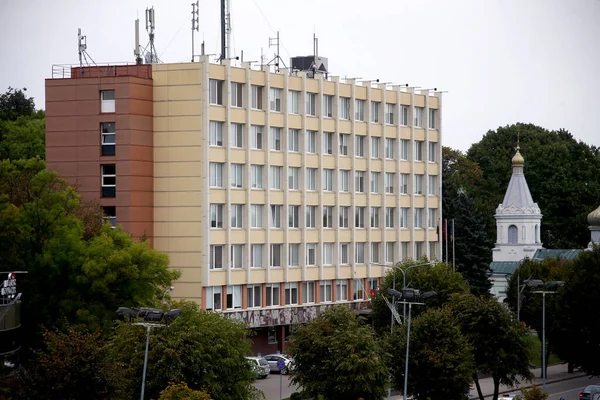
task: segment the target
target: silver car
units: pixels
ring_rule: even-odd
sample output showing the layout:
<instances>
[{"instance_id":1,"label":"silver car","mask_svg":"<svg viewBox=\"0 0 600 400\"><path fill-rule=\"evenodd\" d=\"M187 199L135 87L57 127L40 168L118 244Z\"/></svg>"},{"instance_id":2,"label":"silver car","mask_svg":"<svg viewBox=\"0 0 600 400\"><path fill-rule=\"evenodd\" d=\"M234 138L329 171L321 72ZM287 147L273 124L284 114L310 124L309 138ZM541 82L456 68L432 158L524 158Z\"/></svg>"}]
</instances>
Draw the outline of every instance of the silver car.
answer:
<instances>
[{"instance_id":1,"label":"silver car","mask_svg":"<svg viewBox=\"0 0 600 400\"><path fill-rule=\"evenodd\" d=\"M256 374L257 378L265 378L269 376L270 372L269 364L264 357L244 357L248 360Z\"/></svg>"},{"instance_id":2,"label":"silver car","mask_svg":"<svg viewBox=\"0 0 600 400\"><path fill-rule=\"evenodd\" d=\"M295 366L293 358L287 355L283 354L272 354L264 356L264 357L268 363L270 368L270 372L280 372L283 376L295 370ZM283 360L285 366L281 373L278 365L278 360Z\"/></svg>"}]
</instances>

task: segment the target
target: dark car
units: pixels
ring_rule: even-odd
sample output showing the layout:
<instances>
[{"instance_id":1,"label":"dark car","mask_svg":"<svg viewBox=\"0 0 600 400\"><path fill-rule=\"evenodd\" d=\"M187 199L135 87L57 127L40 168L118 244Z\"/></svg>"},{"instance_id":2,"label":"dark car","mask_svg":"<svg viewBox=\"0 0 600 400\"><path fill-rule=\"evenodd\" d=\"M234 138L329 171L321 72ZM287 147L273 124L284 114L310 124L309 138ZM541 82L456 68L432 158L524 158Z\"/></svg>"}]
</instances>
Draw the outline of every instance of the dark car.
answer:
<instances>
[{"instance_id":1,"label":"dark car","mask_svg":"<svg viewBox=\"0 0 600 400\"><path fill-rule=\"evenodd\" d=\"M580 394L580 400L600 400L600 385L588 385Z\"/></svg>"}]
</instances>

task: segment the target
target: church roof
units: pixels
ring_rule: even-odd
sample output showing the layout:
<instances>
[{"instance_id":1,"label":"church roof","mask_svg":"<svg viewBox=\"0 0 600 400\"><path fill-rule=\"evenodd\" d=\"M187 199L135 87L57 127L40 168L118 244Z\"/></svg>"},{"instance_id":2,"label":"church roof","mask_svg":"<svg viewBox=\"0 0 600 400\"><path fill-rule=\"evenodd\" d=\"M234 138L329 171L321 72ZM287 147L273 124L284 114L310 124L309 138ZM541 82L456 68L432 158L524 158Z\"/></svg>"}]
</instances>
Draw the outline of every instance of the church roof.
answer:
<instances>
[{"instance_id":1,"label":"church roof","mask_svg":"<svg viewBox=\"0 0 600 400\"><path fill-rule=\"evenodd\" d=\"M579 249L537 249L532 259L538 259L542 260L548 258L559 258L569 260L574 260L579 254L583 250Z\"/></svg>"},{"instance_id":2,"label":"church roof","mask_svg":"<svg viewBox=\"0 0 600 400\"><path fill-rule=\"evenodd\" d=\"M527 182L523 173L524 160L519 151L519 147L517 147L516 153L512 160L513 171L503 202L497 207L496 214L541 214L539 207L533 200Z\"/></svg>"},{"instance_id":3,"label":"church roof","mask_svg":"<svg viewBox=\"0 0 600 400\"><path fill-rule=\"evenodd\" d=\"M512 275L519 265L520 265L521 261L495 261L490 263L490 269L492 272L492 274L505 275Z\"/></svg>"}]
</instances>

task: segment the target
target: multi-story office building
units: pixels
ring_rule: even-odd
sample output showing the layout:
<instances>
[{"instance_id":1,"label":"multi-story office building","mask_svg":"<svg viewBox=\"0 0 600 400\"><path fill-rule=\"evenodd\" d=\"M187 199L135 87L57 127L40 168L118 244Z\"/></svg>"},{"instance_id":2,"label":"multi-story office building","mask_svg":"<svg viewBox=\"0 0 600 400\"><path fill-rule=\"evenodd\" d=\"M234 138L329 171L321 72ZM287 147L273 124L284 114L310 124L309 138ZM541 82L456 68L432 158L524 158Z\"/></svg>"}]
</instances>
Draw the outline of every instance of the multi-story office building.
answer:
<instances>
[{"instance_id":1,"label":"multi-story office building","mask_svg":"<svg viewBox=\"0 0 600 400\"><path fill-rule=\"evenodd\" d=\"M228 61L214 65L203 55L198 63L72 68L69 79L48 79L46 84L47 142L47 166L78 185L84 197L99 198L111 222L122 226L136 237L146 235L153 247L169 254L171 267L183 271L173 296L198 301L206 310L217 310L256 329L255 350L283 350L290 324L308 321L330 304L345 303L367 309L369 292L385 273L385 266L409 258L439 258L440 245L436 231L441 215L441 98L439 93L377 83L325 77L321 72L253 69L248 62L237 68Z\"/></svg>"}]
</instances>

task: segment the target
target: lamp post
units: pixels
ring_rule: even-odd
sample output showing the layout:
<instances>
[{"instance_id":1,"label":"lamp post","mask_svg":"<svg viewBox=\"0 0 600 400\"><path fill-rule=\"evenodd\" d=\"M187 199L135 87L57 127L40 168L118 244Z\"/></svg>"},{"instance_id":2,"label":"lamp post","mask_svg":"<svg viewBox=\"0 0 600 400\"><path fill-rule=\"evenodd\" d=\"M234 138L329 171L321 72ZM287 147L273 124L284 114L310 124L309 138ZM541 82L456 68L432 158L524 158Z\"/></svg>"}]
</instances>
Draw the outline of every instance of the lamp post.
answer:
<instances>
[{"instance_id":1,"label":"lamp post","mask_svg":"<svg viewBox=\"0 0 600 400\"><path fill-rule=\"evenodd\" d=\"M151 328L168 327L169 323L181 315L182 311L179 309L172 309L166 312L160 309L146 308L141 308L137 311L126 307L119 307L117 313L125 317L129 318L129 322L133 325L145 326L147 330L143 370L141 393L140 400L144 399L145 386L147 366L149 346L149 341ZM145 322L134 322L136 317L142 318ZM174 289L174 287L170 287L163 295L163 299L168 291ZM164 318L165 324L157 323L163 320Z\"/></svg>"},{"instance_id":2,"label":"lamp post","mask_svg":"<svg viewBox=\"0 0 600 400\"><path fill-rule=\"evenodd\" d=\"M166 304L165 298L168 292L172 291L176 288L173 286L171 286L165 290L162 297L161 302L163 305Z\"/></svg>"},{"instance_id":3,"label":"lamp post","mask_svg":"<svg viewBox=\"0 0 600 400\"><path fill-rule=\"evenodd\" d=\"M408 369L410 336L411 324L411 315L412 305L425 305L424 300L436 295L436 292L431 291L421 294L418 289L404 288L401 293L393 289L388 289L388 293L394 298L401 299L404 305L408 304L409 310L407 325L406 351L405 360L404 387L403 392L403 396L405 400L407 399L408 394L407 390L408 386Z\"/></svg>"},{"instance_id":4,"label":"lamp post","mask_svg":"<svg viewBox=\"0 0 600 400\"><path fill-rule=\"evenodd\" d=\"M545 302L546 294L556 294L558 289L566 283L562 281L552 281L544 282L538 279L529 279L523 282L529 287L534 288L541 288L547 290L535 290L531 292L537 294L542 294L542 385L542 389L545 393L546 387L546 351L545 328Z\"/></svg>"}]
</instances>

